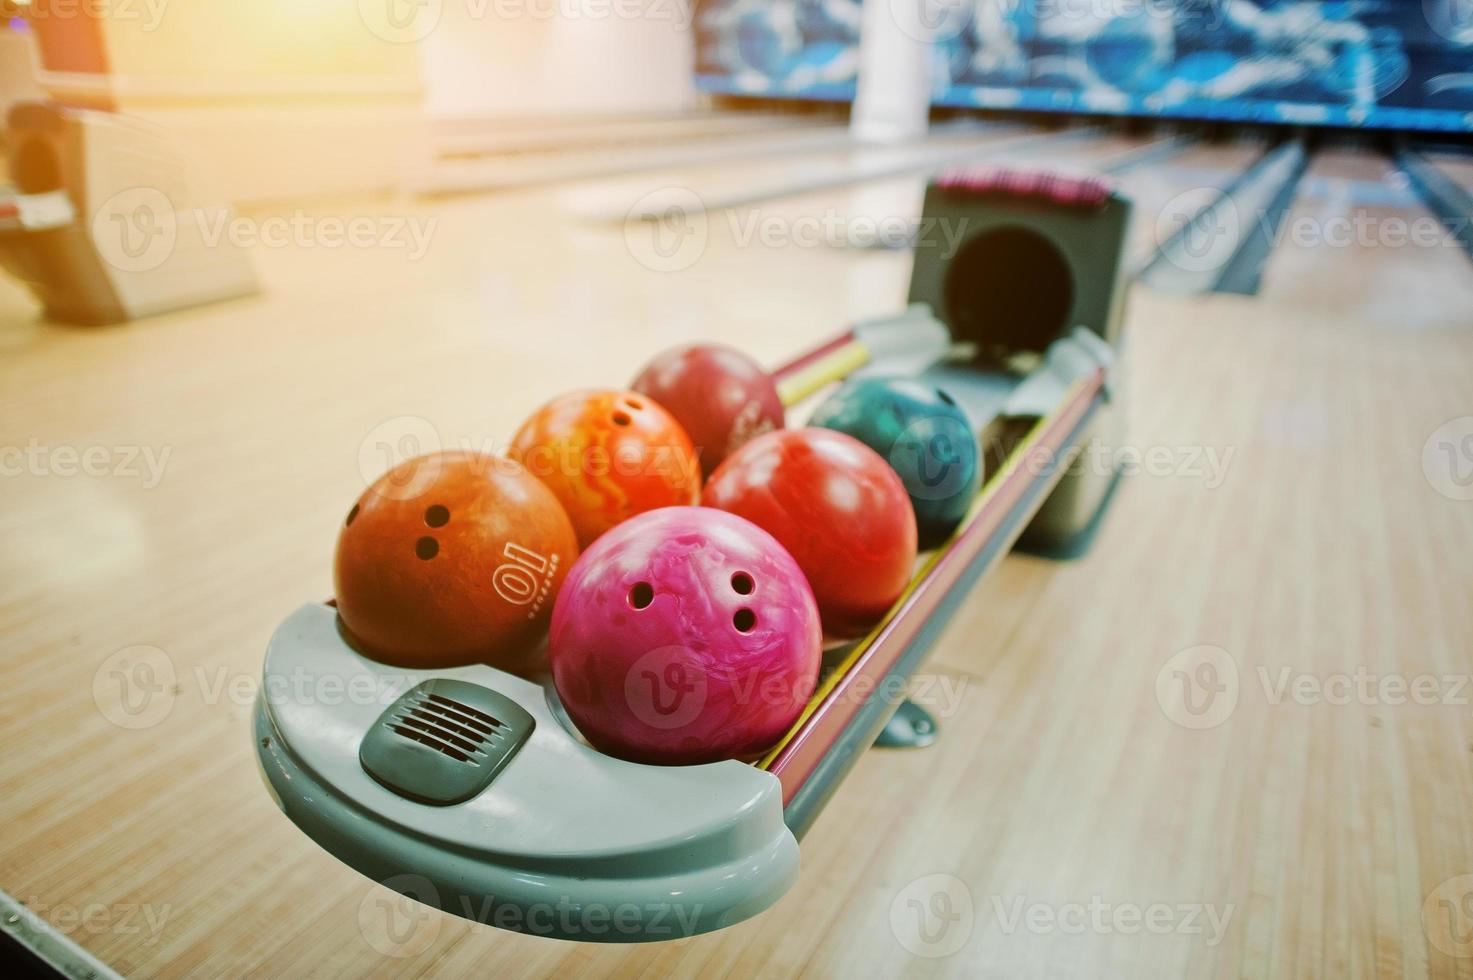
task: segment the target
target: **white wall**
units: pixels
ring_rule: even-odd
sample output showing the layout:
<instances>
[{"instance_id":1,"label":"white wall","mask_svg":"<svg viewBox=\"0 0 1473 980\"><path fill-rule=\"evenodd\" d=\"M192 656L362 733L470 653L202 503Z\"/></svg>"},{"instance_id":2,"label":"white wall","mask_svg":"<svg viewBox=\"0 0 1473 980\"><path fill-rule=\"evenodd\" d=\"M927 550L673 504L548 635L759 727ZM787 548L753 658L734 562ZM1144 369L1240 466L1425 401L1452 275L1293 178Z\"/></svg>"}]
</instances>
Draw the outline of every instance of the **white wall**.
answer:
<instances>
[{"instance_id":1,"label":"white wall","mask_svg":"<svg viewBox=\"0 0 1473 980\"><path fill-rule=\"evenodd\" d=\"M445 0L439 26L420 43L427 112L431 117L579 114L609 112L655 112L685 110L696 103L693 73L695 44L690 23L690 0L641 0L642 13L635 17L615 15L635 9L635 0ZM524 11L520 16L496 16L497 9L505 13ZM565 12L554 19L546 14L554 8Z\"/></svg>"},{"instance_id":2,"label":"white wall","mask_svg":"<svg viewBox=\"0 0 1473 980\"><path fill-rule=\"evenodd\" d=\"M321 194L409 186L433 154L430 121L498 116L547 117L604 113L677 111L695 105L690 0L433 0L408 7L418 18L401 31L376 19L394 0L204 0L159 5L156 20L120 16L102 21L110 71L106 76L40 71L39 82L49 95L82 104L105 105L167 126L227 201L246 203Z\"/></svg>"},{"instance_id":3,"label":"white wall","mask_svg":"<svg viewBox=\"0 0 1473 980\"><path fill-rule=\"evenodd\" d=\"M49 95L74 104L106 105L166 127L204 184L217 188L222 200L241 203L397 187L418 165L422 148L423 96L419 45L395 43L375 31L355 0L211 0L207 2L102 5L96 9L113 12L99 22L110 70L105 74L41 71L38 80ZM88 24L75 18L46 25L53 31L89 30Z\"/></svg>"},{"instance_id":4,"label":"white wall","mask_svg":"<svg viewBox=\"0 0 1473 980\"><path fill-rule=\"evenodd\" d=\"M35 101L44 97L37 80L39 68L33 33L12 31L0 23L0 122L11 105L20 101Z\"/></svg>"}]
</instances>

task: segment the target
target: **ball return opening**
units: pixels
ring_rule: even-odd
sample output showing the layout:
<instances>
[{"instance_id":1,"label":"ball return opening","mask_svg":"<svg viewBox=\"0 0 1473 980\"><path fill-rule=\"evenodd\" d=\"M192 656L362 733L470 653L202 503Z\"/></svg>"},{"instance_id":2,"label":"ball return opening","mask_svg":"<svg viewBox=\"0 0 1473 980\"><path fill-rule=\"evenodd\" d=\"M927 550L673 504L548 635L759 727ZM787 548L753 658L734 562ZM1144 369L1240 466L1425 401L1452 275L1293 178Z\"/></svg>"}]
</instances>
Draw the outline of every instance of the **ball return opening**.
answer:
<instances>
[{"instance_id":1,"label":"ball return opening","mask_svg":"<svg viewBox=\"0 0 1473 980\"><path fill-rule=\"evenodd\" d=\"M1099 181L981 171L942 177L926 193L926 216L963 222L965 239L954 257L922 239L916 253L909 310L860 324L775 370L791 425L802 422L819 392L842 378L867 374L905 375L942 388L965 410L987 447L986 479L952 538L920 556L908 589L866 637L828 650L819 686L796 723L760 760L652 767L598 753L577 733L548 677L515 675L482 664L444 669L401 669L368 659L346 641L331 603L308 603L289 616L270 639L254 719L254 740L267 789L287 816L325 849L370 878L428 905L506 930L580 941L627 942L673 939L730 926L773 905L798 878L799 843L851 769L895 714L903 691L957 608L983 575L1019 542L1056 555L1078 551L1108 499L1114 476L1071 465L1074 453L1094 438L1109 438L1118 415L1110 382L1122 311L1121 255L1129 203ZM1016 297L989 305L983 292L1060 281L1052 261L1062 262L1072 287L1024 330L1008 311L1034 305ZM1004 275L1022 233L1033 236L1043 268Z\"/></svg>"}]
</instances>

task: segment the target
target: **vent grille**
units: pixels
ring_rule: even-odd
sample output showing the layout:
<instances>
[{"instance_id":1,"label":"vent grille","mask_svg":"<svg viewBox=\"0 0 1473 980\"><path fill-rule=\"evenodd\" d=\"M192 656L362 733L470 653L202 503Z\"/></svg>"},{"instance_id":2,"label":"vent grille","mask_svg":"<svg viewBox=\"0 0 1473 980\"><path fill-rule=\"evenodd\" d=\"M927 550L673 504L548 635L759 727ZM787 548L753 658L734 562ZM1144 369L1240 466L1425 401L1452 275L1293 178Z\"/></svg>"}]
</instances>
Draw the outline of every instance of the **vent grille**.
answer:
<instances>
[{"instance_id":1,"label":"vent grille","mask_svg":"<svg viewBox=\"0 0 1473 980\"><path fill-rule=\"evenodd\" d=\"M488 751L502 748L504 724L495 717L456 700L420 689L384 722L385 726L399 736L425 745L458 762L479 765L485 762Z\"/></svg>"}]
</instances>

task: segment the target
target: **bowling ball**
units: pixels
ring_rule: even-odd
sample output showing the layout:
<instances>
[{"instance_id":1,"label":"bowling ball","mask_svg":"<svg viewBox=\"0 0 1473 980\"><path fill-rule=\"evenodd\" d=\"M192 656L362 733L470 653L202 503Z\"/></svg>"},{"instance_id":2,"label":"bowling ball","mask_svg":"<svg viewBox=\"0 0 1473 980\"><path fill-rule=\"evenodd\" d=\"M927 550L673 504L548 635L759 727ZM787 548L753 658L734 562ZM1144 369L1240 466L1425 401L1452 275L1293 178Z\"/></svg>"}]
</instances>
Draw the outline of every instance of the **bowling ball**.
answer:
<instances>
[{"instance_id":1,"label":"bowling ball","mask_svg":"<svg viewBox=\"0 0 1473 980\"><path fill-rule=\"evenodd\" d=\"M776 742L795 722L814 690L820 665L822 634L814 596L795 560L765 531L734 515L703 507L672 507L640 514L599 538L572 568L555 605L548 652L555 686L568 714L591 744L609 754L649 764L695 764L756 756Z\"/></svg>"},{"instance_id":2,"label":"bowling ball","mask_svg":"<svg viewBox=\"0 0 1473 980\"><path fill-rule=\"evenodd\" d=\"M551 401L525 421L513 439L511 455L551 489L571 518L581 547L586 547L610 528L636 514L664 506L696 504L700 495L701 471L689 437L672 415L647 396L623 390L574 391Z\"/></svg>"},{"instance_id":3,"label":"bowling ball","mask_svg":"<svg viewBox=\"0 0 1473 980\"><path fill-rule=\"evenodd\" d=\"M726 460L707 484L702 502L748 519L771 534L792 554L814 590L826 631L835 636L857 635L878 621L899 596L910 580L917 552L917 529L910 502L899 476L879 454L852 437L826 428L779 429L751 441Z\"/></svg>"},{"instance_id":4,"label":"bowling ball","mask_svg":"<svg viewBox=\"0 0 1473 980\"><path fill-rule=\"evenodd\" d=\"M942 389L911 379L859 378L848 381L815 409L809 424L841 431L856 438L884 457L901 477L915 514L920 547L929 549L945 541L963 518L980 485L982 469L978 439L967 416Z\"/></svg>"},{"instance_id":5,"label":"bowling ball","mask_svg":"<svg viewBox=\"0 0 1473 980\"><path fill-rule=\"evenodd\" d=\"M758 364L739 351L722 345L700 344L671 349L657 356L641 371L630 387L654 399L681 423L699 453L704 474L708 475L732 452L758 435L784 426L784 410L773 379Z\"/></svg>"},{"instance_id":6,"label":"bowling ball","mask_svg":"<svg viewBox=\"0 0 1473 980\"><path fill-rule=\"evenodd\" d=\"M342 624L364 652L383 660L413 666L449 666L485 661L504 667L518 664L550 618L552 600L578 553L572 524L552 492L514 461L471 452L442 452L406 460L375 481L350 509L338 537L334 572L337 607Z\"/></svg>"}]
</instances>

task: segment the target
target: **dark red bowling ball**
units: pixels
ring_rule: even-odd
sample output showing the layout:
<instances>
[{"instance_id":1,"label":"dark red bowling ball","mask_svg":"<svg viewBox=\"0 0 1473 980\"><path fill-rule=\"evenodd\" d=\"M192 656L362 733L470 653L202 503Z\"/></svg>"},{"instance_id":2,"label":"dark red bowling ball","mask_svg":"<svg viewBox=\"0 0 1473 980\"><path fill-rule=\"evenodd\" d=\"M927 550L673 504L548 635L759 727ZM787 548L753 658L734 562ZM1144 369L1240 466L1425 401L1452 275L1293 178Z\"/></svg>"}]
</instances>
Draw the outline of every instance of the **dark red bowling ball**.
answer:
<instances>
[{"instance_id":1,"label":"dark red bowling ball","mask_svg":"<svg viewBox=\"0 0 1473 980\"><path fill-rule=\"evenodd\" d=\"M909 497L899 476L880 455L851 436L827 429L805 428L772 432L747 443L720 466L706 486L702 503L743 516L771 534L792 554L814 590L826 632L836 636L857 635L876 623L903 592L913 572L917 551L917 528Z\"/></svg>"},{"instance_id":2,"label":"dark red bowling ball","mask_svg":"<svg viewBox=\"0 0 1473 980\"><path fill-rule=\"evenodd\" d=\"M655 400L678 420L698 450L704 474L710 475L727 456L758 435L784 427L784 409L772 377L744 353L724 345L699 344L670 349L657 356L637 376L630 388Z\"/></svg>"}]
</instances>

